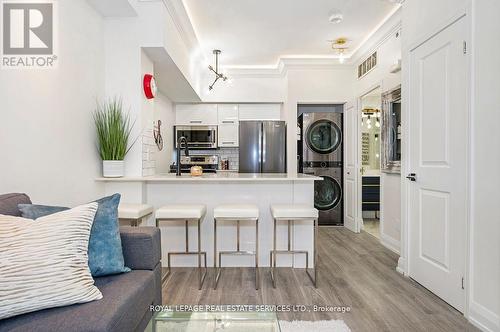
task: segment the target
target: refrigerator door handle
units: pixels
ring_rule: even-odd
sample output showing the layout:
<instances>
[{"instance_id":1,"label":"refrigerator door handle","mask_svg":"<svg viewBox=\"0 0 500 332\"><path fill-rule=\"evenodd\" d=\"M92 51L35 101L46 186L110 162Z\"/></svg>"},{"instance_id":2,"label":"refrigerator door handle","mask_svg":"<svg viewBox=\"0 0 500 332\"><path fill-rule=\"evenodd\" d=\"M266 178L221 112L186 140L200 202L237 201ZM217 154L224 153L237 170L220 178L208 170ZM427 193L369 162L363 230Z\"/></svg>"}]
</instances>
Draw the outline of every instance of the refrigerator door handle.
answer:
<instances>
[{"instance_id":1,"label":"refrigerator door handle","mask_svg":"<svg viewBox=\"0 0 500 332\"><path fill-rule=\"evenodd\" d=\"M258 152L259 168L259 172L262 173L263 163L263 142L264 138L263 131L263 126L261 122L259 126L260 127L259 134L259 143Z\"/></svg>"},{"instance_id":2,"label":"refrigerator door handle","mask_svg":"<svg viewBox=\"0 0 500 332\"><path fill-rule=\"evenodd\" d=\"M261 147L262 155L262 168L266 162L266 149L267 151L266 145L267 147L266 138L266 131L263 124L262 125L262 132L261 130L262 136L262 149Z\"/></svg>"}]
</instances>

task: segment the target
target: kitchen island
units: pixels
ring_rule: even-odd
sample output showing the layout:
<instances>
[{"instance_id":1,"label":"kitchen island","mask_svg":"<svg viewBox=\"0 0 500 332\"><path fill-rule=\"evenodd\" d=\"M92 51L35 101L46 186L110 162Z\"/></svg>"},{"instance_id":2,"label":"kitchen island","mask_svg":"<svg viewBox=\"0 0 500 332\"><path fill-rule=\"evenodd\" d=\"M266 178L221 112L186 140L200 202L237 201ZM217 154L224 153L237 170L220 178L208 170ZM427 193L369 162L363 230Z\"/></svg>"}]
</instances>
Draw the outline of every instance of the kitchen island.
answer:
<instances>
[{"instance_id":1,"label":"kitchen island","mask_svg":"<svg viewBox=\"0 0 500 332\"><path fill-rule=\"evenodd\" d=\"M314 203L314 181L323 178L308 175L298 174L290 175L286 174L221 172L223 173L206 173L199 177L193 177L188 174L177 176L173 174L164 174L142 177L99 178L95 181L103 182L106 194L121 193L123 203L143 203L153 205L155 209L167 204L206 204L207 212L201 226L202 250L207 252L207 262L209 267L213 266L213 208L221 204L255 204L260 210L259 229L259 266L269 266L269 252L272 247L272 220L270 212L270 204L306 204L312 207ZM166 265L166 252L171 251L179 251L185 249L184 221L162 221L160 225L162 233L162 248L163 264ZM292 243L297 250L308 250L310 254L310 267L312 267L313 223L297 221L292 236ZM236 223L226 222L219 222L217 233L218 250L236 250ZM255 223L241 221L241 250L254 250ZM280 255L276 266L286 266L305 267L305 255ZM252 266L254 258L242 256L226 256L223 261L223 266ZM277 223L277 248L285 249L287 244L287 223ZM173 256L172 266L197 266L196 256ZM189 234L190 250L196 250L196 228L194 222L190 225ZM155 225L154 216L144 221L141 225Z\"/></svg>"}]
</instances>

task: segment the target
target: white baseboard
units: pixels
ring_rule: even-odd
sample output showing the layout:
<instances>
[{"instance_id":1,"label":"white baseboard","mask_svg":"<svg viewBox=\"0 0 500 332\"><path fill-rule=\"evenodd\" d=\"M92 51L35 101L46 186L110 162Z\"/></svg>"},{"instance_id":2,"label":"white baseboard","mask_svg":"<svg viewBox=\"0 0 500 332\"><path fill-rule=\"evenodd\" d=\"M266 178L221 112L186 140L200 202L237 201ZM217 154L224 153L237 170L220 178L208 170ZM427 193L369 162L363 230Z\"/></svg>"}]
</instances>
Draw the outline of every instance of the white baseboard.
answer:
<instances>
[{"instance_id":1,"label":"white baseboard","mask_svg":"<svg viewBox=\"0 0 500 332\"><path fill-rule=\"evenodd\" d=\"M399 256L400 252L400 241L399 241L387 236L387 235L381 233L380 236L380 240L382 245L392 251L398 254Z\"/></svg>"},{"instance_id":2,"label":"white baseboard","mask_svg":"<svg viewBox=\"0 0 500 332\"><path fill-rule=\"evenodd\" d=\"M396 268L396 271L405 276L409 275L408 274L406 268L406 259L404 257L400 257L398 261L398 264Z\"/></svg>"},{"instance_id":3,"label":"white baseboard","mask_svg":"<svg viewBox=\"0 0 500 332\"><path fill-rule=\"evenodd\" d=\"M469 305L469 311L468 318L471 323L475 326L483 331L492 332L500 332L500 316L489 310L476 302L471 301Z\"/></svg>"}]
</instances>

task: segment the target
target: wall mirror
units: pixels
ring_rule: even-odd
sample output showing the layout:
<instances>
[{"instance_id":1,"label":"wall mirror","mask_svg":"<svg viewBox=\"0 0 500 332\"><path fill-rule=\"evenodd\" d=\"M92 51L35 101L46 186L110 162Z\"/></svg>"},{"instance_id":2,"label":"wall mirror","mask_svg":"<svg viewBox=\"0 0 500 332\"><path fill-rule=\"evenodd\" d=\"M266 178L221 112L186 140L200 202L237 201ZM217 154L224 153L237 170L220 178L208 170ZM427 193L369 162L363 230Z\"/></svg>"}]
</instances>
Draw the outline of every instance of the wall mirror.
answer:
<instances>
[{"instance_id":1,"label":"wall mirror","mask_svg":"<svg viewBox=\"0 0 500 332\"><path fill-rule=\"evenodd\" d=\"M382 126L381 134L382 142L381 171L388 173L400 173L401 169L401 86L382 94Z\"/></svg>"}]
</instances>

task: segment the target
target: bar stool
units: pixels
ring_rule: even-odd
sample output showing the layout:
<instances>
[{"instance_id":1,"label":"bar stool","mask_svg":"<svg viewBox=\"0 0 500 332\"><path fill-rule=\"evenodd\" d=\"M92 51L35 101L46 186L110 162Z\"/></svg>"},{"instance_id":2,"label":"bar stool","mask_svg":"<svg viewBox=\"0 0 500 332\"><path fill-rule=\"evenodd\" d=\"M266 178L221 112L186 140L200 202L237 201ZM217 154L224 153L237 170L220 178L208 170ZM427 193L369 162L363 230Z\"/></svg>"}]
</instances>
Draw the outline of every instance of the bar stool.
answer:
<instances>
[{"instance_id":1,"label":"bar stool","mask_svg":"<svg viewBox=\"0 0 500 332\"><path fill-rule=\"evenodd\" d=\"M270 269L273 286L276 289L274 270L276 267L276 254L306 254L306 272L314 285L317 289L317 267L318 263L317 250L318 222L318 210L306 205L271 205L271 213L274 221L273 244L273 250L270 251L270 255L271 269ZM296 221L297 220L309 220L313 221L314 227L313 252L314 262L313 266L314 272L314 280L309 271L309 255L308 251L293 250L291 247L291 222ZM288 221L288 245L287 250L276 250L277 221Z\"/></svg>"},{"instance_id":2,"label":"bar stool","mask_svg":"<svg viewBox=\"0 0 500 332\"><path fill-rule=\"evenodd\" d=\"M221 260L223 254L232 255L251 255L255 256L255 286L257 290L259 286L258 257L258 245L259 241L258 236L258 227L259 211L257 206L244 204L237 204L233 205L222 205L215 207L214 212L214 267L216 270L216 276L214 286L215 290L217 287L221 272ZM217 221L236 221L237 230L236 251L217 251ZM256 241L255 251L244 251L240 250L240 221L255 221L256 229L255 241ZM217 269L217 252L219 256L219 266Z\"/></svg>"},{"instance_id":3,"label":"bar stool","mask_svg":"<svg viewBox=\"0 0 500 332\"><path fill-rule=\"evenodd\" d=\"M201 251L201 231L200 233L201 224L206 212L206 205L181 205L177 204L175 205L167 205L160 208L156 211L156 226L159 227L160 221L177 221L181 220L185 221L185 251L181 252L168 252L167 257L167 272L162 279L162 283L167 279L171 271L171 255L198 255L198 266L199 288L201 290L207 271L207 265L206 252ZM188 225L190 221L197 221L197 225L198 247L197 251L189 251ZM201 256L204 256L204 266L205 270L202 275L201 260Z\"/></svg>"},{"instance_id":4,"label":"bar stool","mask_svg":"<svg viewBox=\"0 0 500 332\"><path fill-rule=\"evenodd\" d=\"M145 204L136 204L120 203L118 209L118 220L130 221L132 227L138 227L139 222L141 222L143 218L152 214L153 212L153 206Z\"/></svg>"}]
</instances>

